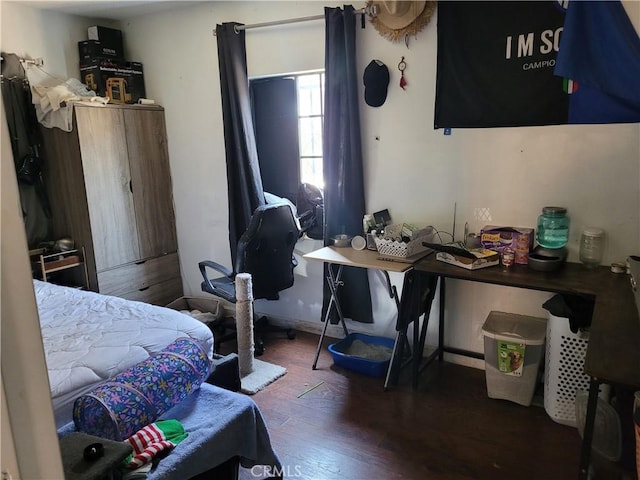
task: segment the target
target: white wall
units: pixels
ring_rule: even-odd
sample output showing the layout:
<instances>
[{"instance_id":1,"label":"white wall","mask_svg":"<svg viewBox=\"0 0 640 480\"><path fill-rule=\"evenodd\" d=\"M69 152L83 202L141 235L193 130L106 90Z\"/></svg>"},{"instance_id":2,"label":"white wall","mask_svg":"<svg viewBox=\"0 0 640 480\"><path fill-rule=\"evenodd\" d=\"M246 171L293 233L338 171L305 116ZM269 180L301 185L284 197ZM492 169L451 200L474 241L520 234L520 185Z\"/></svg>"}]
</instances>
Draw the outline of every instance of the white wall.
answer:
<instances>
[{"instance_id":1,"label":"white wall","mask_svg":"<svg viewBox=\"0 0 640 480\"><path fill-rule=\"evenodd\" d=\"M456 231L461 234L465 221L477 232L486 222L473 216L476 208L489 208L493 224L534 226L543 205L567 206L571 218L570 261L577 261L577 244L581 228L587 224L603 227L609 238L604 262L620 261L640 249L640 124L479 129L454 129L450 137L433 128L437 36L435 18L408 46L393 44L379 36L370 24L358 33L358 64L361 72L374 57L386 63L392 76L386 103L377 109L361 104L362 131L368 211L388 208L395 220L431 224L443 231L451 231L454 205L458 205ZM166 110L182 272L186 294L201 295L197 262L206 258L230 265L228 242L226 176L216 39L211 33L217 23L236 21L247 24L286 18L322 14L324 5L341 6L344 2L299 1L295 2L210 2L122 22L128 59L144 62L147 96L156 99ZM446 344L471 350L482 351L481 326L490 309L545 316L541 305L549 294L451 281L448 291ZM322 68L324 61L324 29L322 21L251 30L246 33L249 75L255 76ZM42 14L22 5L12 10L11 34L4 33L15 52L44 58L51 71L76 76L76 41L84 39L83 22ZM257 302L257 309L308 328L320 329L321 265L299 263L294 287L284 292L279 302ZM371 272L375 325L353 324L359 330L391 335L395 318L394 306L384 292L381 274ZM640 25L640 2L624 2L636 26ZM400 90L397 63L405 56L407 90ZM318 247L319 242L306 240L298 243L298 255ZM45 27L51 17L59 28ZM393 280L401 285L401 275L393 275ZM427 342L435 343L433 328ZM73 28L60 27L67 21ZM353 2L357 9L365 2ZM42 37L40 27L48 29Z\"/></svg>"},{"instance_id":2,"label":"white wall","mask_svg":"<svg viewBox=\"0 0 640 480\"><path fill-rule=\"evenodd\" d=\"M79 78L78 53L77 41L87 40L87 26L95 25L98 20L31 8L28 2L15 2L3 0L0 5L2 21L1 40L1 47L3 52L12 53L22 57L31 58L42 58L44 62L44 68L49 74L66 79L70 77ZM113 22L101 21L100 25L109 25Z\"/></svg>"}]
</instances>

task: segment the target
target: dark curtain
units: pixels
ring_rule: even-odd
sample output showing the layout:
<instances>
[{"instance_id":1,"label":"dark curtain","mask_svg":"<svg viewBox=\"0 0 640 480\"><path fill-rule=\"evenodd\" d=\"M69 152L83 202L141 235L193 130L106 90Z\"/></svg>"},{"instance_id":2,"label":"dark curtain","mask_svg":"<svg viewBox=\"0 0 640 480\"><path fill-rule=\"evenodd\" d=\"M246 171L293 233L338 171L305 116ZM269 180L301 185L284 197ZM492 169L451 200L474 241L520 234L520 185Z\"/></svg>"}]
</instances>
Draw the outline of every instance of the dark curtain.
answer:
<instances>
[{"instance_id":1,"label":"dark curtain","mask_svg":"<svg viewBox=\"0 0 640 480\"><path fill-rule=\"evenodd\" d=\"M216 26L224 131L227 171L229 214L229 237L232 261L235 262L238 240L248 226L254 210L259 206L265 204L264 193L259 168L250 103L246 58L245 30L236 32L234 27L240 24L231 22Z\"/></svg>"},{"instance_id":2,"label":"dark curtain","mask_svg":"<svg viewBox=\"0 0 640 480\"><path fill-rule=\"evenodd\" d=\"M288 199L295 204L300 183L300 163L298 125L298 111L296 81L291 77L274 77L263 79L250 80L251 103L255 129L256 142L263 188L268 192Z\"/></svg>"},{"instance_id":3,"label":"dark curtain","mask_svg":"<svg viewBox=\"0 0 640 480\"><path fill-rule=\"evenodd\" d=\"M344 233L353 236L362 234L362 220L365 213L365 199L359 113L358 82L360 77L356 67L356 15L353 6L344 6L344 10L325 7L325 103L323 147L324 151L325 219L324 244L329 246L334 235ZM338 289L339 301L345 317L361 322L372 323L372 309L367 269L345 267L342 274L343 286ZM325 283L323 302L323 319L329 302L330 291ZM331 322L337 322L336 312L332 312ZM325 264L325 277L329 266Z\"/></svg>"}]
</instances>

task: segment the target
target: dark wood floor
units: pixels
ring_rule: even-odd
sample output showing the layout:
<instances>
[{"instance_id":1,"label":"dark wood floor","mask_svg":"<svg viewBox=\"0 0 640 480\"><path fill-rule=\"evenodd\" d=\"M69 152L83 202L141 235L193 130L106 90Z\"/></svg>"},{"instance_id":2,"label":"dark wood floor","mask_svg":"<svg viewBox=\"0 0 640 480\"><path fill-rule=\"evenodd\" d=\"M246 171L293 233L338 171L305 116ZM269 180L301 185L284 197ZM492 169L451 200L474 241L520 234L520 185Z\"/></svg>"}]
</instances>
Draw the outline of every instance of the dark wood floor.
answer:
<instances>
[{"instance_id":1,"label":"dark wood floor","mask_svg":"<svg viewBox=\"0 0 640 480\"><path fill-rule=\"evenodd\" d=\"M383 392L383 379L364 376L335 366L325 344L321 352L317 370L311 369L318 337L299 331L296 340L269 337L262 360L287 367L287 374L252 397L260 408L269 428L272 443L284 466L286 478L319 479L456 479L577 479L580 445L580 438L576 429L553 422L541 406L524 407L508 401L488 399L486 392L484 371L447 363L434 363L422 374L418 390L412 391L409 380L401 377L399 386ZM250 470L241 469L240 480L256 479Z\"/></svg>"}]
</instances>

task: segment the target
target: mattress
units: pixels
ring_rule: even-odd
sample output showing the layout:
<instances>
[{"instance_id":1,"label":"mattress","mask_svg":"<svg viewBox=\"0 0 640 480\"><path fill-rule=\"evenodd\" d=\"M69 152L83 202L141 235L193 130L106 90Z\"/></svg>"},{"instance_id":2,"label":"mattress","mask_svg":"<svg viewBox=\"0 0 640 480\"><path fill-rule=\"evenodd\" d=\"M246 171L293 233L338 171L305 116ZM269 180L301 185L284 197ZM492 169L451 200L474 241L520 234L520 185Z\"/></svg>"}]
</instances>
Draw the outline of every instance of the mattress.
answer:
<instances>
[{"instance_id":1,"label":"mattress","mask_svg":"<svg viewBox=\"0 0 640 480\"><path fill-rule=\"evenodd\" d=\"M171 309L57 285L34 280L34 286L48 371L49 381L56 423L60 427L71 420L73 402L78 396L91 390L94 386L143 360L152 354L161 350L176 339L182 337L189 337L200 342L209 358L213 358L213 335L206 325L190 316Z\"/></svg>"}]
</instances>

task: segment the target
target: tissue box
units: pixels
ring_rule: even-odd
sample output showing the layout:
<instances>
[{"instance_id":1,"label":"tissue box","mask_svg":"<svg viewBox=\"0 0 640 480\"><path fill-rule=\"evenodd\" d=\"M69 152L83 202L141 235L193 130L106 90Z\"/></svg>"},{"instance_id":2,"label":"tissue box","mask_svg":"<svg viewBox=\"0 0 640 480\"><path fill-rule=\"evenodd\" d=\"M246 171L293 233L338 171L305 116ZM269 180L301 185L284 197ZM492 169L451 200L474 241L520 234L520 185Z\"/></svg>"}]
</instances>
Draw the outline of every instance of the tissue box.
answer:
<instances>
[{"instance_id":1,"label":"tissue box","mask_svg":"<svg viewBox=\"0 0 640 480\"><path fill-rule=\"evenodd\" d=\"M515 263L520 264L528 264L528 253L533 249L534 228L516 227L510 227L492 226L490 225L483 228L480 235L481 246L485 248L499 252L506 248L512 249L515 253Z\"/></svg>"}]
</instances>

